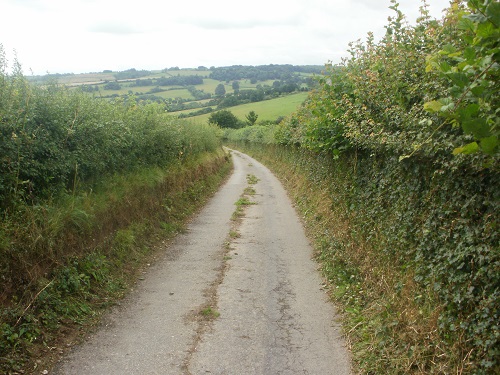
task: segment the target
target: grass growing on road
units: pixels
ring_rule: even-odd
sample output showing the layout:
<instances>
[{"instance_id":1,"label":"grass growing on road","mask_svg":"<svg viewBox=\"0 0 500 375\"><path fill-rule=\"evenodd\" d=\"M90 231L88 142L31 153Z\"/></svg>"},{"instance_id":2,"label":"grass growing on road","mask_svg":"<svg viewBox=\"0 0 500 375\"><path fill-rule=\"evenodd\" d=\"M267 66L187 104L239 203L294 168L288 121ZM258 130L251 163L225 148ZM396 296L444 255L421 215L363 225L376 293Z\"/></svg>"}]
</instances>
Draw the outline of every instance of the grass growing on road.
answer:
<instances>
[{"instance_id":1,"label":"grass growing on road","mask_svg":"<svg viewBox=\"0 0 500 375\"><path fill-rule=\"evenodd\" d=\"M252 187L246 187L244 191L245 195L247 195L252 196L256 194L256 192L254 188Z\"/></svg>"},{"instance_id":2,"label":"grass growing on road","mask_svg":"<svg viewBox=\"0 0 500 375\"><path fill-rule=\"evenodd\" d=\"M216 310L209 306L201 310L201 315L208 319L214 319L219 317L220 315L220 313Z\"/></svg>"},{"instance_id":3,"label":"grass growing on road","mask_svg":"<svg viewBox=\"0 0 500 375\"><path fill-rule=\"evenodd\" d=\"M244 196L242 196L235 202L236 208L232 215L232 219L233 221L237 220L243 216L244 216L244 207L247 206L252 205L257 203L250 201L248 197Z\"/></svg>"},{"instance_id":4,"label":"grass growing on road","mask_svg":"<svg viewBox=\"0 0 500 375\"><path fill-rule=\"evenodd\" d=\"M255 175L247 174L247 180L248 184L252 185L256 184L259 180Z\"/></svg>"},{"instance_id":5,"label":"grass growing on road","mask_svg":"<svg viewBox=\"0 0 500 375\"><path fill-rule=\"evenodd\" d=\"M232 215L231 219L234 223L229 233L229 237L228 244L227 248L230 249L231 245L231 240L240 237L240 235L238 231L238 227L241 222L240 219L244 217L245 213L245 207L257 204L256 202L250 200L250 197L255 196L256 192L255 188L250 185L255 185L259 180L256 176L248 174L247 177L247 183L249 184L244 190L239 199L234 203L236 208Z\"/></svg>"},{"instance_id":6,"label":"grass growing on road","mask_svg":"<svg viewBox=\"0 0 500 375\"><path fill-rule=\"evenodd\" d=\"M251 205L256 203L251 201L246 197L242 197L236 201L235 204L235 205L239 207L242 206L246 206Z\"/></svg>"}]
</instances>

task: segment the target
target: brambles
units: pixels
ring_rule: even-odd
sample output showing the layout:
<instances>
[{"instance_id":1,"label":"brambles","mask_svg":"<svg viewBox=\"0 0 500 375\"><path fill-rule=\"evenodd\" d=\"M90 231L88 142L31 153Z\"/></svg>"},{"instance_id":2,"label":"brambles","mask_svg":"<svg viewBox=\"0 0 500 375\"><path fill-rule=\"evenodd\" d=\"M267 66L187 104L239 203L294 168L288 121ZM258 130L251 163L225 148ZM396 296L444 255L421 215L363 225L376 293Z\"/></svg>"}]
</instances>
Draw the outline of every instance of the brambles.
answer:
<instances>
[{"instance_id":1,"label":"brambles","mask_svg":"<svg viewBox=\"0 0 500 375\"><path fill-rule=\"evenodd\" d=\"M397 14L388 22L386 36L377 44L370 35L365 43L357 42L350 45L351 56L338 66L327 65L327 74L319 80L319 89L312 93L303 108L283 122L276 133L277 142L283 144L299 144L311 150L330 153L335 156L354 147L372 150L382 154L393 153L402 159L412 156L435 158L448 153L477 154L470 157L471 164L492 166L498 158L499 105L498 86L499 57L497 51L497 43L500 33L497 21L500 6L494 1L468 1L468 7L453 4L442 21L431 20L424 7L416 26L408 26L396 3L392 1L392 8Z\"/></svg>"}]
</instances>

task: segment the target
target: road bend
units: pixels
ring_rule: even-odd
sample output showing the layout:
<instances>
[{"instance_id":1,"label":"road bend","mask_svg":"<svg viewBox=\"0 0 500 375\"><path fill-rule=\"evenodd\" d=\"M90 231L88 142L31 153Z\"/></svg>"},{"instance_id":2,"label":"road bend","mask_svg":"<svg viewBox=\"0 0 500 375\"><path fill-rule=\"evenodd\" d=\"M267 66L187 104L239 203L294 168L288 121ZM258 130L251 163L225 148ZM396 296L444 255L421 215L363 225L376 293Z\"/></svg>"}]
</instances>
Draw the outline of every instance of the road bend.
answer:
<instances>
[{"instance_id":1,"label":"road bend","mask_svg":"<svg viewBox=\"0 0 500 375\"><path fill-rule=\"evenodd\" d=\"M282 186L266 167L243 153L233 151L234 172L227 182L189 225L187 230L169 244L127 298L106 315L99 329L71 351L50 373L59 375L66 374L120 375L125 374L235 375L256 374L268 375L281 374L350 375L349 354L339 328L334 308L322 288L322 281L312 256L312 249L304 233L303 227ZM248 205L236 228L232 215L237 201L249 185L248 176L254 176L251 187L256 191L249 198L254 204Z\"/></svg>"}]
</instances>

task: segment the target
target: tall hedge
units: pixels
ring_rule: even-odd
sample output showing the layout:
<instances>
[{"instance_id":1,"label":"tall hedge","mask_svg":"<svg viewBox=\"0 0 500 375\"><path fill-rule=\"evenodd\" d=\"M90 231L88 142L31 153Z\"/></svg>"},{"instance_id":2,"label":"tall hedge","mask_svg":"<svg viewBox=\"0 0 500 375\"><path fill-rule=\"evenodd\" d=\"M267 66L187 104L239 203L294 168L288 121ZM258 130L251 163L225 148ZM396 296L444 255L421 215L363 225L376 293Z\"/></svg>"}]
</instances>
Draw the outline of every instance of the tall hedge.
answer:
<instances>
[{"instance_id":1,"label":"tall hedge","mask_svg":"<svg viewBox=\"0 0 500 375\"><path fill-rule=\"evenodd\" d=\"M458 369L479 374L494 373L500 369L500 239L498 231L498 213L500 209L500 176L498 164L500 40L500 2L486 1L454 1L441 21L430 19L424 1L419 20L415 26L408 24L395 1L391 1L395 16L390 19L385 37L376 42L370 35L366 42L351 43L349 58L338 66L328 65L326 75L320 79L320 86L297 112L279 125L274 133L276 142L293 148L297 146L317 153L319 166L310 169L339 171L339 165L349 169L344 173L330 176L333 196L341 184L334 179L344 179L349 186L344 193L354 237L369 243L373 253L362 255L374 262L372 272L379 272L376 265L381 259L393 268L395 275L409 274L418 288L403 284L390 286L400 293L415 293L410 302L422 307L433 306L440 313L434 327L441 337L443 356L460 357ZM357 270L365 260L340 256L333 251L333 260ZM418 371L439 371L437 366L423 358ZM391 325L386 319L390 306L385 306L378 319ZM375 301L354 308L379 308ZM248 140L256 139L251 133L239 131ZM417 350L409 341L404 351ZM381 359L386 350L382 342L379 350ZM368 298L368 291L359 290L360 294ZM376 337L380 332L368 332ZM428 343L437 350L436 343ZM384 366L395 366L389 361Z\"/></svg>"},{"instance_id":2,"label":"tall hedge","mask_svg":"<svg viewBox=\"0 0 500 375\"><path fill-rule=\"evenodd\" d=\"M218 145L216 132L207 126L199 126L194 130L193 125L167 117L163 108L156 104L138 104L134 98L112 102L93 98L82 92L70 91L54 84L40 87L30 84L22 74L20 67L17 63L12 73L8 73L5 55L0 45L0 98L0 209L5 209L18 202L36 202L75 188L75 184L91 184L103 176L129 171L146 166L164 166L182 159L188 155L206 150L213 151Z\"/></svg>"}]
</instances>

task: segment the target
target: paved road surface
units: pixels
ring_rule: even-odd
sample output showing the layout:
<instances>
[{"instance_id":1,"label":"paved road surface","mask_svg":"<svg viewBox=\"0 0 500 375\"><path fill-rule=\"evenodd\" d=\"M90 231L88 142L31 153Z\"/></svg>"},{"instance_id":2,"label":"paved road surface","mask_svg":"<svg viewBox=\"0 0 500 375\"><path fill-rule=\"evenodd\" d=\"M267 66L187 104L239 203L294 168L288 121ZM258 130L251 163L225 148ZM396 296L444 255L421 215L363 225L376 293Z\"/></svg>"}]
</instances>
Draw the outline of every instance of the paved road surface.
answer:
<instances>
[{"instance_id":1,"label":"paved road surface","mask_svg":"<svg viewBox=\"0 0 500 375\"><path fill-rule=\"evenodd\" d=\"M301 224L282 186L266 167L236 150L233 154L235 169L230 179L189 226L187 233L180 235L165 251L164 257L156 262L128 298L105 318L101 329L74 350L53 370L52 374L87 374L91 375L136 374L227 375L262 374L270 375L279 374L346 375L350 373L349 357L335 321L335 312L321 288L321 279L311 258L312 253ZM245 215L238 228L239 237L232 239L229 248L227 242L235 203L248 185L247 175L256 176L259 180L253 187L257 193L249 199L257 203L246 207Z\"/></svg>"}]
</instances>

